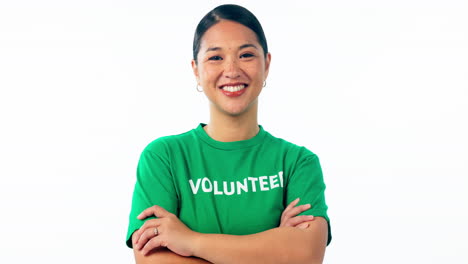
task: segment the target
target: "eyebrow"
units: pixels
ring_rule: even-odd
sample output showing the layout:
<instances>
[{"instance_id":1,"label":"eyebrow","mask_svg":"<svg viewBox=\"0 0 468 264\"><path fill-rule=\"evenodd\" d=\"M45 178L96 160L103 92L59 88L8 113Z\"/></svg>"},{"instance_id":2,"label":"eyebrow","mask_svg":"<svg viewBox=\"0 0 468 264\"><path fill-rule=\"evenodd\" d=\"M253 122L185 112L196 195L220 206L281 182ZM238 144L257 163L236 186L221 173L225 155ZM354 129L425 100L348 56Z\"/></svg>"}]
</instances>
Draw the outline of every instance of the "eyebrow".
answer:
<instances>
[{"instance_id":1,"label":"eyebrow","mask_svg":"<svg viewBox=\"0 0 468 264\"><path fill-rule=\"evenodd\" d=\"M256 45L252 44L244 44L240 46L239 49L240 50L245 48L252 47L256 49L258 49ZM210 47L206 49L205 53L212 51L217 51L223 49L220 47Z\"/></svg>"}]
</instances>

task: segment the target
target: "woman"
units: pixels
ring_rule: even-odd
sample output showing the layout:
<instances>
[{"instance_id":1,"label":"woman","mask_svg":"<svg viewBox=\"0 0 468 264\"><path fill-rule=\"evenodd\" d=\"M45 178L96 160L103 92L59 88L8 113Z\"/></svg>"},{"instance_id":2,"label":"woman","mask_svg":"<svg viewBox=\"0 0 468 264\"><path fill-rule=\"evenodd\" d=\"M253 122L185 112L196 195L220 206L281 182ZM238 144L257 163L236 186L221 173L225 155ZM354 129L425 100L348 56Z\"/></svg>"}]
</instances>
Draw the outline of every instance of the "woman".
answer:
<instances>
[{"instance_id":1,"label":"woman","mask_svg":"<svg viewBox=\"0 0 468 264\"><path fill-rule=\"evenodd\" d=\"M274 137L259 126L257 120L258 98L267 78L271 59L262 27L254 15L244 8L236 5L222 5L209 12L199 23L194 37L192 68L198 83L210 102L210 121L186 133L160 138L150 143L143 152L139 162L126 245L133 247L137 263L322 263L325 249L331 238L324 194L325 187L317 156L305 148ZM307 203L299 206L298 198Z\"/></svg>"}]
</instances>

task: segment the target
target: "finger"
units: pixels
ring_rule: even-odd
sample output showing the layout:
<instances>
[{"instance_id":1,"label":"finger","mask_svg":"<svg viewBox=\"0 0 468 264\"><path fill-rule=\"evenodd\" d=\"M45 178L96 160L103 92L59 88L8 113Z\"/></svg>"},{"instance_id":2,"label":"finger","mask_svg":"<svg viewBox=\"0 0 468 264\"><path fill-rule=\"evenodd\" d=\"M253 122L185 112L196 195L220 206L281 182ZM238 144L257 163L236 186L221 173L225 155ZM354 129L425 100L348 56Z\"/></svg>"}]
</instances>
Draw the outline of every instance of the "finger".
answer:
<instances>
[{"instance_id":1,"label":"finger","mask_svg":"<svg viewBox=\"0 0 468 264\"><path fill-rule=\"evenodd\" d=\"M149 229L153 231L155 227L159 227L161 223L161 219L150 219L152 220L148 220L136 231L135 238L135 243L137 244L139 241L140 237L142 234L144 232Z\"/></svg>"},{"instance_id":2,"label":"finger","mask_svg":"<svg viewBox=\"0 0 468 264\"><path fill-rule=\"evenodd\" d=\"M160 206L156 205L153 206L148 208L144 210L141 214L136 217L141 220L151 216L155 216L158 217L158 218L167 216L170 213Z\"/></svg>"},{"instance_id":3,"label":"finger","mask_svg":"<svg viewBox=\"0 0 468 264\"><path fill-rule=\"evenodd\" d=\"M304 222L312 221L314 218L314 216L308 215L300 215L302 216L298 216L288 219L284 226L290 226L294 227Z\"/></svg>"},{"instance_id":4,"label":"finger","mask_svg":"<svg viewBox=\"0 0 468 264\"><path fill-rule=\"evenodd\" d=\"M281 225L281 227L290 226L294 227L301 223L310 221L314 220L314 217L311 215L300 215L289 219Z\"/></svg>"},{"instance_id":5,"label":"finger","mask_svg":"<svg viewBox=\"0 0 468 264\"><path fill-rule=\"evenodd\" d=\"M281 218L281 221L284 221L285 216L289 210L290 210L295 207L300 200L300 198L297 198L294 200L283 210Z\"/></svg>"},{"instance_id":6,"label":"finger","mask_svg":"<svg viewBox=\"0 0 468 264\"><path fill-rule=\"evenodd\" d=\"M141 226L139 230L140 230L144 231L145 229L157 227L161 224L162 219L158 219L160 218L156 219L146 220L146 222Z\"/></svg>"},{"instance_id":7,"label":"finger","mask_svg":"<svg viewBox=\"0 0 468 264\"><path fill-rule=\"evenodd\" d=\"M309 204L305 204L303 205L297 206L291 209L286 212L285 213L285 218L290 218L295 216L311 208L311 205Z\"/></svg>"},{"instance_id":8,"label":"finger","mask_svg":"<svg viewBox=\"0 0 468 264\"><path fill-rule=\"evenodd\" d=\"M141 250L141 252L143 255L147 255L150 251L154 249L162 246L162 241L160 237L155 237L147 242Z\"/></svg>"},{"instance_id":9,"label":"finger","mask_svg":"<svg viewBox=\"0 0 468 264\"><path fill-rule=\"evenodd\" d=\"M303 222L305 223L302 223L296 226L297 228L301 229L305 229L309 227L309 223L307 222Z\"/></svg>"},{"instance_id":10,"label":"finger","mask_svg":"<svg viewBox=\"0 0 468 264\"><path fill-rule=\"evenodd\" d=\"M300 198L297 198L291 202L285 209L284 211L288 210L296 206L297 204L300 200Z\"/></svg>"},{"instance_id":11,"label":"finger","mask_svg":"<svg viewBox=\"0 0 468 264\"><path fill-rule=\"evenodd\" d=\"M140 238L140 229L138 230L136 230L133 235L132 238L135 246L137 245Z\"/></svg>"},{"instance_id":12,"label":"finger","mask_svg":"<svg viewBox=\"0 0 468 264\"><path fill-rule=\"evenodd\" d=\"M142 248L152 239L157 236L155 233L154 229L155 227L151 228L149 228L145 230L141 234L137 243L136 244L136 249L140 250Z\"/></svg>"},{"instance_id":13,"label":"finger","mask_svg":"<svg viewBox=\"0 0 468 264\"><path fill-rule=\"evenodd\" d=\"M149 233L148 230L149 229L147 229L140 232L140 236L138 237L138 241L136 242L135 247L138 251L139 250L146 244L148 240L152 238Z\"/></svg>"}]
</instances>

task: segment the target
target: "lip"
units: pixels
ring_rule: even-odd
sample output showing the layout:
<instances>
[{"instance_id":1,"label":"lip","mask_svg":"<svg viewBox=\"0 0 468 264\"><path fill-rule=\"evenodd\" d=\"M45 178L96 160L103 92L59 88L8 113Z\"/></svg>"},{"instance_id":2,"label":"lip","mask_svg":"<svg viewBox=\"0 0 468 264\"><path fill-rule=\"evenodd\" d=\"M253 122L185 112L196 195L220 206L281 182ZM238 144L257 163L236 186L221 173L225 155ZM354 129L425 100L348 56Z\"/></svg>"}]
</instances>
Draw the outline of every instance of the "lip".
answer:
<instances>
[{"instance_id":1,"label":"lip","mask_svg":"<svg viewBox=\"0 0 468 264\"><path fill-rule=\"evenodd\" d=\"M224 87L225 86L232 86L245 85L245 89L246 87L247 89L248 85L247 83L240 82L237 82L233 83L228 83L218 86L219 89L220 87L220 89Z\"/></svg>"},{"instance_id":2,"label":"lip","mask_svg":"<svg viewBox=\"0 0 468 264\"><path fill-rule=\"evenodd\" d=\"M220 86L219 85L220 90L225 96L232 97L238 97L242 95L247 89L248 88L248 84L240 82L235 82L237 83L230 83L224 84ZM242 89L238 91L233 92L227 91L223 89L221 89L225 86L237 86L239 85L243 85L246 86Z\"/></svg>"},{"instance_id":3,"label":"lip","mask_svg":"<svg viewBox=\"0 0 468 264\"><path fill-rule=\"evenodd\" d=\"M221 89L222 93L227 96L230 97L237 97L242 95L246 90L246 88L243 89L238 91L232 92L226 91Z\"/></svg>"}]
</instances>

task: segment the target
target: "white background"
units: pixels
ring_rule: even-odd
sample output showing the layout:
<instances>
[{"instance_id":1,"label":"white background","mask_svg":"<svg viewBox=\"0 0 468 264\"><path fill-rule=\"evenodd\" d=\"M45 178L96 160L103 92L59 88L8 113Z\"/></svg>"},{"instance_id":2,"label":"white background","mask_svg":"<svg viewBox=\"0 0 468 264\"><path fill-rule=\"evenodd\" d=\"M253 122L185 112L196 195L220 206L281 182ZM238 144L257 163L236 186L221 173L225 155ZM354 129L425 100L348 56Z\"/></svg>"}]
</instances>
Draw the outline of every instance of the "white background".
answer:
<instances>
[{"instance_id":1,"label":"white background","mask_svg":"<svg viewBox=\"0 0 468 264\"><path fill-rule=\"evenodd\" d=\"M272 134L308 148L320 156L327 185L327 199L334 238L326 253L326 263L468 263L467 193L468 187L468 1L392 1L343 1L283 1L276 3L257 1L236 1L256 14L264 28L272 55L270 76L260 99L260 123ZM97 0L75 1L5 1L0 5L0 263L133 263L133 253L124 244L137 162L141 151L150 141L158 137L187 131L208 120L208 104L203 94L197 92L190 65L193 33L199 20L221 1L123 1Z\"/></svg>"}]
</instances>

